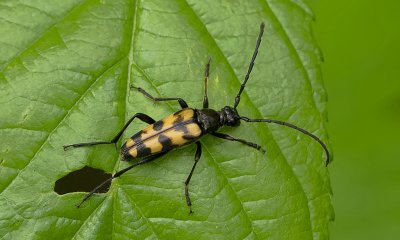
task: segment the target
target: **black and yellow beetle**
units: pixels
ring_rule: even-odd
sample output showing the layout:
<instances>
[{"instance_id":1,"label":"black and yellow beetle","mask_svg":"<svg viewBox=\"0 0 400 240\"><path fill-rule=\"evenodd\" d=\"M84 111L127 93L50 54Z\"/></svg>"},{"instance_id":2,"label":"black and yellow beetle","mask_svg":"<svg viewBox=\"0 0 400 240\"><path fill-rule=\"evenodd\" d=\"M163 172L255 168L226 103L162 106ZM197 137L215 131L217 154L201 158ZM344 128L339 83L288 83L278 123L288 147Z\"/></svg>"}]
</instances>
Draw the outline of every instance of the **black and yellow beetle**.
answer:
<instances>
[{"instance_id":1,"label":"black and yellow beetle","mask_svg":"<svg viewBox=\"0 0 400 240\"><path fill-rule=\"evenodd\" d=\"M188 189L188 185L202 152L201 148L201 144L198 140L206 134L210 134L216 137L232 141L236 141L261 151L265 152L259 145L245 140L233 137L216 131L223 126L228 126L235 127L240 125L240 121L251 122L262 122L278 124L297 130L304 134L309 136L318 142L323 148L327 156L326 165L328 164L330 159L329 152L326 146L318 137L303 129L289 123L270 119L252 119L238 115L237 107L240 101L240 96L243 91L251 73L257 55L264 29L264 24L261 22L260 30L253 55L246 75L237 95L236 95L233 107L227 106L218 111L209 108L207 92L208 79L209 75L210 59L205 67L205 86L203 104L203 108L199 109L189 108L185 100L181 98L157 98L152 96L144 90L138 87L130 86L154 101L178 101L182 109L156 122L156 121L146 114L140 113L136 113L124 126L111 141L94 142L73 144L64 146L64 150L71 147L80 147L97 145L102 144L116 144L125 130L134 119L138 118L142 121L150 125L135 134L122 145L121 150L121 154L122 160L131 160L137 158L142 158L138 162L116 173L87 194L77 206L78 208L94 193L103 186L136 166L144 164L154 160L174 149L194 142L197 146L194 164L185 182L185 194L186 200L190 213L192 213L191 202Z\"/></svg>"}]
</instances>

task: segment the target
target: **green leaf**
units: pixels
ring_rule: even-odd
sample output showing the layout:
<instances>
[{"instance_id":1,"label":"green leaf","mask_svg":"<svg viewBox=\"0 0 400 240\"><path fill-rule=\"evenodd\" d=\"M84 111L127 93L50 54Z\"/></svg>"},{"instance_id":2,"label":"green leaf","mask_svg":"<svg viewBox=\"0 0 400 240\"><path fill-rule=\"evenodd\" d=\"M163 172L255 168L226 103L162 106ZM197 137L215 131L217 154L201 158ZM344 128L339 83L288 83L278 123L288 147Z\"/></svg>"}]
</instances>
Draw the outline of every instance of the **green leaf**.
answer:
<instances>
[{"instance_id":1,"label":"green leaf","mask_svg":"<svg viewBox=\"0 0 400 240\"><path fill-rule=\"evenodd\" d=\"M86 165L112 172L130 165L121 161L113 146L100 146L63 151L62 145L71 143L111 139L132 114L143 111L158 120L180 108L176 102L153 103L138 92L129 90L130 83L142 87L155 96L182 97L193 107L201 108L204 66L210 56L212 60L209 87L210 108L219 109L232 104L247 69L261 22L267 25L256 63L238 109L242 115L254 118L269 118L286 121L307 129L327 141L324 129L326 99L319 68L321 56L312 36L310 25L313 17L301 0L242 1L235 3L224 1L188 1L70 0L66 1L3 1L0 5L0 165L0 237L6 239L94 239L128 238L136 239L328 239L327 225L333 214L328 173L324 165L325 157L320 145L308 137L281 126L268 126L264 123L244 124L237 128L224 128L223 132L261 144L268 152L264 154L240 144L206 136L202 139L203 153L189 186L195 214L189 215L184 196L184 182L193 164L195 146L191 145L168 154L156 161L134 169L114 181L108 193L95 195L78 210L75 206L85 193L56 194L53 189L58 179ZM146 125L135 121L124 136L124 140Z\"/></svg>"}]
</instances>

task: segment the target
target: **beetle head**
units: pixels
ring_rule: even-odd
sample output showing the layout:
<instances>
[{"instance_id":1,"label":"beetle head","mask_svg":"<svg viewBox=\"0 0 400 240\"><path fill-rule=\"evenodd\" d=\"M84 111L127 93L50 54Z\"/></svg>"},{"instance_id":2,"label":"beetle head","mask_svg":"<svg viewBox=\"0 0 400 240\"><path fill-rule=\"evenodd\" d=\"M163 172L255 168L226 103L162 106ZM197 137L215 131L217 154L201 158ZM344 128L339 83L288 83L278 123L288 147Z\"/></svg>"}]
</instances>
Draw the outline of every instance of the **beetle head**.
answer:
<instances>
[{"instance_id":1,"label":"beetle head","mask_svg":"<svg viewBox=\"0 0 400 240\"><path fill-rule=\"evenodd\" d=\"M236 109L232 107L228 106L225 106L225 107L221 109L220 114L221 118L221 122L225 125L234 127L235 126L239 126L240 124L240 117Z\"/></svg>"}]
</instances>

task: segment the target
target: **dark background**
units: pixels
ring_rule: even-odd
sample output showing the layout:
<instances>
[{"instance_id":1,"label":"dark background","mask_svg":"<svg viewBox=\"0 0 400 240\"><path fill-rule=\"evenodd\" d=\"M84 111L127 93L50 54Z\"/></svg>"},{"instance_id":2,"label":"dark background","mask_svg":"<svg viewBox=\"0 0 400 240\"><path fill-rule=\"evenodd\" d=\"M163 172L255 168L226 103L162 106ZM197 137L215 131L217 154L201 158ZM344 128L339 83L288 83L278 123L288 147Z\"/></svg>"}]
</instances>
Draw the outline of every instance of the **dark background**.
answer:
<instances>
[{"instance_id":1,"label":"dark background","mask_svg":"<svg viewBox=\"0 0 400 240\"><path fill-rule=\"evenodd\" d=\"M333 1L323 0L306 0L315 14L314 34L323 52L325 61L322 66L325 84L329 101L328 106L330 142L334 152L334 161L329 167L334 195L333 200L336 218L331 225L331 239L397 239L400 235L400 119L400 2L393 0L374 1L368 0L337 0Z\"/></svg>"}]
</instances>

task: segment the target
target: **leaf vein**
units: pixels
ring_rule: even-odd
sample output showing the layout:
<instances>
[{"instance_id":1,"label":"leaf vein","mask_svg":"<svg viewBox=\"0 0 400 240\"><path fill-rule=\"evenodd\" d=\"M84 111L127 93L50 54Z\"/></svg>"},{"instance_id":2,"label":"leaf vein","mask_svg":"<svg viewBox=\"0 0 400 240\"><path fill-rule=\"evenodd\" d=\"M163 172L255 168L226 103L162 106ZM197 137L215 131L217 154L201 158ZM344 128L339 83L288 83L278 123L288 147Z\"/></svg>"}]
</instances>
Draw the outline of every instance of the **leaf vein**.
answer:
<instances>
[{"instance_id":1,"label":"leaf vein","mask_svg":"<svg viewBox=\"0 0 400 240\"><path fill-rule=\"evenodd\" d=\"M268 2L268 0L264 0L262 1L267 9L271 13L269 14L278 27L282 29L282 40L286 42L286 46L293 52L294 60L299 64L304 77L308 85L308 87L312 89L310 76L309 75L300 57L299 53L295 47L289 35L286 31L282 24L280 22L277 16L271 7ZM310 233L312 238L314 238L313 233L312 235L313 229L313 223L311 217L311 212L309 204L309 199L299 179L299 178L295 172L291 169L297 181L307 200L307 208L309 218L309 222L311 233ZM315 98L311 95L312 102L314 107L317 109ZM321 120L321 122L323 122L322 120L321 113L317 114Z\"/></svg>"},{"instance_id":2,"label":"leaf vein","mask_svg":"<svg viewBox=\"0 0 400 240\"><path fill-rule=\"evenodd\" d=\"M10 59L4 64L2 68L0 66L0 72L7 68L9 64L10 64L23 54L25 52L28 50L43 37L49 32L50 32L52 28L62 21L67 17L73 12L77 9L78 9L85 4L84 3L88 0L85 0L78 4L69 11L67 12L62 16L55 22L51 24L45 29L43 30L41 34L34 39L31 43L24 48L22 49L18 52Z\"/></svg>"},{"instance_id":3,"label":"leaf vein","mask_svg":"<svg viewBox=\"0 0 400 240\"><path fill-rule=\"evenodd\" d=\"M153 225L149 219L149 218L146 217L140 207L136 203L129 195L129 194L124 191L122 187L121 189L122 191L126 196L131 202L134 206L145 221L147 224L151 229L154 234L157 238L157 239L161 239L160 238L155 230Z\"/></svg>"},{"instance_id":4,"label":"leaf vein","mask_svg":"<svg viewBox=\"0 0 400 240\"><path fill-rule=\"evenodd\" d=\"M106 73L120 62L121 61L120 59L110 66L112 67L107 68L97 77L95 79L88 87L78 100L75 102L61 119L59 123L51 130L42 143L38 149L27 164L12 180L7 186L5 186L1 193L3 193L18 177L26 168L30 165L37 155L43 148L45 144L49 139L50 137L58 128L65 120L70 114L72 111L77 105L86 95L90 90L95 83Z\"/></svg>"},{"instance_id":5,"label":"leaf vein","mask_svg":"<svg viewBox=\"0 0 400 240\"><path fill-rule=\"evenodd\" d=\"M212 36L212 35L208 30L206 26L201 19L191 7L185 0L185 2L194 15L202 25L204 29L204 31L215 46L218 51L219 54L226 63L228 69L233 75L238 83L241 84L241 82L235 72L233 68L229 62L227 58L222 51L222 50L215 40ZM298 177L294 172L289 163L286 157L276 141L273 134L271 134L272 138L276 144L277 148L280 150L280 154L285 160L284 162L288 165L290 170L293 174L300 187L303 194L306 199L308 199L303 187ZM245 92L241 95L243 96L243 95L247 98L249 103L256 112L256 115L263 117L261 113L255 105L254 103L249 96ZM308 204L308 200L307 202L307 209L310 217L310 207ZM312 231L311 221L311 217L310 220L310 230ZM299 55L297 55L297 61L300 61ZM278 19L274 20L279 24ZM302 64L303 68L303 72L305 70L304 66ZM251 218L247 215L246 211L246 215L250 220ZM254 228L252 223L251 227L252 226L254 232ZM244 209L243 205L242 203L242 208ZM271 15L275 16L273 13ZM314 104L316 103L313 100ZM294 48L293 46L292 44L292 48Z\"/></svg>"}]
</instances>

